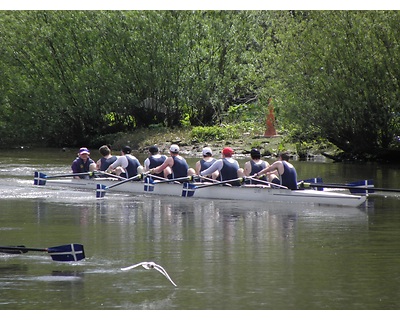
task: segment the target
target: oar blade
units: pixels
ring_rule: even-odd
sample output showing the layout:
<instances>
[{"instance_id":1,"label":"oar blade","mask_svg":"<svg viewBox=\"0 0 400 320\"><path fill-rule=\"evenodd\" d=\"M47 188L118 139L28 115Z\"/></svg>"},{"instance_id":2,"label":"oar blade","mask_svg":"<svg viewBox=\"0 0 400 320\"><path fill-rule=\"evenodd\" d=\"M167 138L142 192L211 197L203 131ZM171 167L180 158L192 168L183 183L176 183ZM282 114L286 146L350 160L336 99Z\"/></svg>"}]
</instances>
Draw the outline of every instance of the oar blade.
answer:
<instances>
[{"instance_id":1,"label":"oar blade","mask_svg":"<svg viewBox=\"0 0 400 320\"><path fill-rule=\"evenodd\" d=\"M375 190L373 190L374 186L374 183L372 179L368 179L370 180L364 180L348 183L347 182L346 186L353 187L360 187L359 189L357 188L349 188L350 193L355 194L359 194L363 195L375 193Z\"/></svg>"},{"instance_id":2,"label":"oar blade","mask_svg":"<svg viewBox=\"0 0 400 320\"><path fill-rule=\"evenodd\" d=\"M196 185L186 182L183 185L182 193L182 197L190 197L194 196L195 193Z\"/></svg>"},{"instance_id":3,"label":"oar blade","mask_svg":"<svg viewBox=\"0 0 400 320\"><path fill-rule=\"evenodd\" d=\"M42 186L46 185L47 177L47 175L43 173L39 172L36 171L34 174L34 185L37 185Z\"/></svg>"},{"instance_id":4,"label":"oar blade","mask_svg":"<svg viewBox=\"0 0 400 320\"><path fill-rule=\"evenodd\" d=\"M155 183L153 179L150 177L146 176L144 182L144 191L147 192L152 192L154 191L154 187Z\"/></svg>"},{"instance_id":5,"label":"oar blade","mask_svg":"<svg viewBox=\"0 0 400 320\"><path fill-rule=\"evenodd\" d=\"M51 256L54 261L77 261L81 260L85 258L85 255L83 245L79 244L67 244L69 245L65 245L49 248L48 247L47 251Z\"/></svg>"},{"instance_id":6,"label":"oar blade","mask_svg":"<svg viewBox=\"0 0 400 320\"><path fill-rule=\"evenodd\" d=\"M312 178L304 180L302 181L306 183L322 184L323 182L322 178L318 177L316 178ZM310 188L316 190L320 191L322 191L325 189L322 187L316 186L318 187L312 187Z\"/></svg>"},{"instance_id":7,"label":"oar blade","mask_svg":"<svg viewBox=\"0 0 400 320\"><path fill-rule=\"evenodd\" d=\"M106 194L106 189L107 191L108 187L102 184L97 184L96 189L96 198L104 198L105 194Z\"/></svg>"}]
</instances>

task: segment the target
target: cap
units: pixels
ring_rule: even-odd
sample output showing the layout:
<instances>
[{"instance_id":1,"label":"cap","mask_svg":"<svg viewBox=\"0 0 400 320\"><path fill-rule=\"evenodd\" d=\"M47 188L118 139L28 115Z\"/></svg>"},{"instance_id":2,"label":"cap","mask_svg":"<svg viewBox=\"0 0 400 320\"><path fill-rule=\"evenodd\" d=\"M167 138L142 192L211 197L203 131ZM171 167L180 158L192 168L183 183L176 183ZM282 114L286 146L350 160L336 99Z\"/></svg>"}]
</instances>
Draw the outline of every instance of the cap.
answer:
<instances>
[{"instance_id":1,"label":"cap","mask_svg":"<svg viewBox=\"0 0 400 320\"><path fill-rule=\"evenodd\" d=\"M178 153L179 151L179 146L175 144L174 144L170 146L170 152L174 153Z\"/></svg>"},{"instance_id":2,"label":"cap","mask_svg":"<svg viewBox=\"0 0 400 320\"><path fill-rule=\"evenodd\" d=\"M222 154L225 156L229 157L233 155L234 153L233 149L229 147L225 147L222 151Z\"/></svg>"},{"instance_id":3,"label":"cap","mask_svg":"<svg viewBox=\"0 0 400 320\"><path fill-rule=\"evenodd\" d=\"M212 150L208 147L204 147L206 148L203 148L202 152L203 156L211 156L212 154Z\"/></svg>"},{"instance_id":4,"label":"cap","mask_svg":"<svg viewBox=\"0 0 400 320\"><path fill-rule=\"evenodd\" d=\"M83 147L79 149L79 155L84 154L90 154L90 151L85 147Z\"/></svg>"},{"instance_id":5,"label":"cap","mask_svg":"<svg viewBox=\"0 0 400 320\"><path fill-rule=\"evenodd\" d=\"M255 148L253 148L250 153L252 157L259 157L260 159L261 155L261 154L259 150Z\"/></svg>"},{"instance_id":6,"label":"cap","mask_svg":"<svg viewBox=\"0 0 400 320\"><path fill-rule=\"evenodd\" d=\"M129 146L125 146L121 148L121 151L125 154L130 154L131 152L131 148Z\"/></svg>"},{"instance_id":7,"label":"cap","mask_svg":"<svg viewBox=\"0 0 400 320\"><path fill-rule=\"evenodd\" d=\"M149 148L149 152L152 154L155 154L159 152L159 150L157 146L155 145L154 145Z\"/></svg>"}]
</instances>

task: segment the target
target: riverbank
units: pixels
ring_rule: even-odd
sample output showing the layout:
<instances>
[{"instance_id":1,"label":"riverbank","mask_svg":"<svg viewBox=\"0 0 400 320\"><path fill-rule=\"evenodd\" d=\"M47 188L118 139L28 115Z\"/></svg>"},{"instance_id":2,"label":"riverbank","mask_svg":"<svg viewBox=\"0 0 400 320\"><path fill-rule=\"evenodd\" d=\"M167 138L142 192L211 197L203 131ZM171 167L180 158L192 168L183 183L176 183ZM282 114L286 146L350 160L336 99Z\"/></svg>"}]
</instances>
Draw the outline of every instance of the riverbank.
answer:
<instances>
[{"instance_id":1,"label":"riverbank","mask_svg":"<svg viewBox=\"0 0 400 320\"><path fill-rule=\"evenodd\" d=\"M255 148L259 149L263 156L267 158L274 158L279 152L284 150L289 152L294 158L309 159L313 159L317 158L326 159L321 153L333 154L335 151L333 147L326 143L316 143L312 145L308 145L291 142L286 135L278 135L270 137L265 137L262 132L242 132L239 138L199 141L192 137L191 129L180 128L171 132L168 128L158 128L154 129L144 129L138 130L131 134L126 133L116 136L108 138L106 143L110 143L115 151L125 145L130 145L130 147L140 153L146 153L149 147L155 144L159 147L161 153L167 154L170 144L178 144L183 155L194 157L201 157L201 151L205 146L210 147L216 156L224 147L229 146L235 150L235 158L247 157L251 149Z\"/></svg>"}]
</instances>

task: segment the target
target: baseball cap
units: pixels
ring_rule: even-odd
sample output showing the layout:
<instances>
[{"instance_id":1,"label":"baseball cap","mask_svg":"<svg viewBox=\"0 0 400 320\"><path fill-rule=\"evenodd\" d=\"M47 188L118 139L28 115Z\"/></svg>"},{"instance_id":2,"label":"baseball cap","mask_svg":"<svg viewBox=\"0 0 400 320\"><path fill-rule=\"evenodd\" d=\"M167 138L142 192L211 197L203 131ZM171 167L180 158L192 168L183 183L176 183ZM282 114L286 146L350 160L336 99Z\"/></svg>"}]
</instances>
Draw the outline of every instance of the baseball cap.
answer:
<instances>
[{"instance_id":1,"label":"baseball cap","mask_svg":"<svg viewBox=\"0 0 400 320\"><path fill-rule=\"evenodd\" d=\"M159 152L159 150L157 146L155 145L154 145L149 148L149 152L152 154L155 154Z\"/></svg>"},{"instance_id":2,"label":"baseball cap","mask_svg":"<svg viewBox=\"0 0 400 320\"><path fill-rule=\"evenodd\" d=\"M261 154L259 150L255 148L253 148L250 153L252 157L261 157Z\"/></svg>"},{"instance_id":3,"label":"baseball cap","mask_svg":"<svg viewBox=\"0 0 400 320\"><path fill-rule=\"evenodd\" d=\"M84 154L90 154L90 151L85 147L83 147L79 149L79 155Z\"/></svg>"},{"instance_id":4,"label":"baseball cap","mask_svg":"<svg viewBox=\"0 0 400 320\"><path fill-rule=\"evenodd\" d=\"M234 153L233 149L229 147L225 147L224 149L223 147L222 154L225 156L229 157L233 155Z\"/></svg>"},{"instance_id":5,"label":"baseball cap","mask_svg":"<svg viewBox=\"0 0 400 320\"><path fill-rule=\"evenodd\" d=\"M126 146L122 147L121 151L125 154L130 154L131 152L131 148L129 146Z\"/></svg>"},{"instance_id":6,"label":"baseball cap","mask_svg":"<svg viewBox=\"0 0 400 320\"><path fill-rule=\"evenodd\" d=\"M203 147L202 154L205 156L209 155L210 156L212 155L212 151L209 147L205 147L204 149Z\"/></svg>"},{"instance_id":7,"label":"baseball cap","mask_svg":"<svg viewBox=\"0 0 400 320\"><path fill-rule=\"evenodd\" d=\"M170 152L174 153L178 153L179 151L179 146L175 144L174 144L170 146Z\"/></svg>"}]
</instances>

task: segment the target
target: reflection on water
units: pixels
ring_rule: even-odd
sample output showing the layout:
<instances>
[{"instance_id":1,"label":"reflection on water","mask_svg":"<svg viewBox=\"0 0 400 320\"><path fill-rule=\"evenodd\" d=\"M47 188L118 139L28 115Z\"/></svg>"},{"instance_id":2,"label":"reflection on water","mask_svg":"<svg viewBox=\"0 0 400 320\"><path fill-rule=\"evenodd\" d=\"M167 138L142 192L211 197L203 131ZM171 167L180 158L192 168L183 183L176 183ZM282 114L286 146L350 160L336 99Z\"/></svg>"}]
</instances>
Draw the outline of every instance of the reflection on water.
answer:
<instances>
[{"instance_id":1,"label":"reflection on water","mask_svg":"<svg viewBox=\"0 0 400 320\"><path fill-rule=\"evenodd\" d=\"M398 198L371 198L365 207L355 208L276 204L263 204L241 201L226 201L119 194L110 192L105 199L96 199L94 191L51 190L32 186L32 178L25 178L21 173L29 161L23 160L19 170L10 170L11 166L7 166L0 185L0 245L25 245L31 247L45 247L73 243L83 243L87 259L77 262L54 262L46 252L30 252L19 255L0 255L0 305L2 309L183 309L188 310L213 309L398 309L400 278L398 248L400 244L400 217L397 213ZM160 273L139 268L124 272L119 269L143 261L153 261L163 266L176 284L176 288ZM310 166L299 164L299 173L309 176L316 176L321 164ZM326 175L339 179L336 164L325 168ZM356 169L344 167L347 175L358 175L366 167ZM46 170L52 174L62 173L60 167L51 169ZM31 171L44 165L34 165Z\"/></svg>"}]
</instances>

